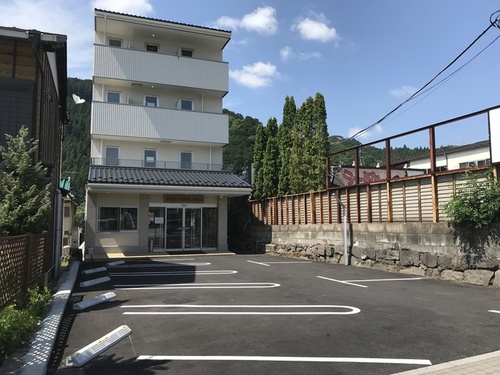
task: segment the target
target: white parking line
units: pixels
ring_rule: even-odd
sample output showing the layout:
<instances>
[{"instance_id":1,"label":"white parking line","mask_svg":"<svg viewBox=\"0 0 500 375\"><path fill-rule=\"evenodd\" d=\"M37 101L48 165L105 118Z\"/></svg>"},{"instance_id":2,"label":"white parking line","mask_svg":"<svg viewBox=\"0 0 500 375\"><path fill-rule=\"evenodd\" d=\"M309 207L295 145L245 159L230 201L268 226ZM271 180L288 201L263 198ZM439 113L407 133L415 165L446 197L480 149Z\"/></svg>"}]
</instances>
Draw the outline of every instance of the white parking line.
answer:
<instances>
[{"instance_id":1,"label":"white parking line","mask_svg":"<svg viewBox=\"0 0 500 375\"><path fill-rule=\"evenodd\" d=\"M349 282L369 282L388 281L406 281L421 280L424 278L420 277L415 277L417 278L399 278L381 279L375 279L357 280L346 280Z\"/></svg>"},{"instance_id":2,"label":"white parking line","mask_svg":"<svg viewBox=\"0 0 500 375\"><path fill-rule=\"evenodd\" d=\"M148 272L116 273L111 273L108 275L112 276L123 277L121 276L133 277L156 276L175 276L184 275L191 276L196 275L194 276L209 275L224 275L235 274L239 271L231 270L206 270L204 271L176 271L154 272Z\"/></svg>"},{"instance_id":3,"label":"white parking line","mask_svg":"<svg viewBox=\"0 0 500 375\"><path fill-rule=\"evenodd\" d=\"M496 310L488 310L488 312L495 313L496 313L500 314L500 311Z\"/></svg>"},{"instance_id":4,"label":"white parking line","mask_svg":"<svg viewBox=\"0 0 500 375\"><path fill-rule=\"evenodd\" d=\"M355 307L339 305L201 305L181 304L177 305L173 304L164 304L162 305L126 305L120 307L125 309L130 308L132 309L137 308L141 309L158 308L177 309L181 308L186 309L242 309L243 311L178 311L158 312L153 311L131 312L124 312L123 315L347 315L358 314L361 310ZM279 310L281 309L288 309L293 311L265 311L268 310ZM333 311L318 311L318 309L329 309ZM306 310L307 309L314 309L311 311L298 311L298 309ZM261 311L245 311L248 309L255 309ZM345 311L334 311L336 310L347 310Z\"/></svg>"},{"instance_id":5,"label":"white parking line","mask_svg":"<svg viewBox=\"0 0 500 375\"><path fill-rule=\"evenodd\" d=\"M344 284L346 284L363 288L367 288L367 286L363 285L361 285L345 281L338 280L321 276L317 276L317 277L325 280L332 281Z\"/></svg>"},{"instance_id":6,"label":"white parking line","mask_svg":"<svg viewBox=\"0 0 500 375\"><path fill-rule=\"evenodd\" d=\"M272 356L186 356L164 355L139 355L136 360L148 360L165 361L169 360L186 361L248 361L271 362L305 362L328 363L364 363L387 364L432 365L431 361L424 359L405 359L383 358L368 358L346 357L294 357Z\"/></svg>"},{"instance_id":7,"label":"white parking line","mask_svg":"<svg viewBox=\"0 0 500 375\"><path fill-rule=\"evenodd\" d=\"M110 268L149 268L163 267L167 268L169 267L192 266L204 266L209 265L212 263L204 262L194 262L192 263L162 263L164 264L159 263L145 264L147 263L129 264L122 264L111 266Z\"/></svg>"},{"instance_id":8,"label":"white parking line","mask_svg":"<svg viewBox=\"0 0 500 375\"><path fill-rule=\"evenodd\" d=\"M248 260L247 261L247 262L259 265L267 266L269 267L270 265L266 263L259 262Z\"/></svg>"},{"instance_id":9,"label":"white parking line","mask_svg":"<svg viewBox=\"0 0 500 375\"><path fill-rule=\"evenodd\" d=\"M185 284L135 284L119 285L115 285L115 289L120 290L128 290L132 291L141 290L154 290L177 289L252 289L275 288L281 285L277 283L187 283Z\"/></svg>"},{"instance_id":10,"label":"white parking line","mask_svg":"<svg viewBox=\"0 0 500 375\"><path fill-rule=\"evenodd\" d=\"M376 279L354 280L339 280L325 277L321 276L316 276L319 278L327 280L345 284L364 288L366 288L369 286L362 285L356 283L364 282L362 283L369 282L375 282L406 281L411 281L420 280L424 279L420 277L412 278L398 278L380 279Z\"/></svg>"},{"instance_id":11,"label":"white parking line","mask_svg":"<svg viewBox=\"0 0 500 375\"><path fill-rule=\"evenodd\" d=\"M250 260L247 260L247 262L259 265L267 266L271 266L273 264L306 264L313 263L310 261L286 261L262 262L258 262Z\"/></svg>"}]
</instances>

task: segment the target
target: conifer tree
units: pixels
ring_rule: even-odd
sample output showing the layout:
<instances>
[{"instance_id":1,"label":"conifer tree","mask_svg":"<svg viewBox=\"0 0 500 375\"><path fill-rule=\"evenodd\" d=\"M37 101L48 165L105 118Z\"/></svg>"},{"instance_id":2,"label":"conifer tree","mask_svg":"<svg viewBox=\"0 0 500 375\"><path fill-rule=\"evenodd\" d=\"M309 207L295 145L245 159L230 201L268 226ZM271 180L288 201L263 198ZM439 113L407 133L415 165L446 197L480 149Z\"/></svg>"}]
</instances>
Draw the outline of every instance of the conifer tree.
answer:
<instances>
[{"instance_id":1,"label":"conifer tree","mask_svg":"<svg viewBox=\"0 0 500 375\"><path fill-rule=\"evenodd\" d=\"M290 194L290 159L292 142L291 133L296 113L296 107L293 95L289 97L285 97L285 103L283 109L283 121L279 127L277 137L279 153L279 171L278 192L278 196L282 196Z\"/></svg>"},{"instance_id":2,"label":"conifer tree","mask_svg":"<svg viewBox=\"0 0 500 375\"><path fill-rule=\"evenodd\" d=\"M40 163L32 164L37 151L37 142L32 139L28 139L28 129L23 126L16 137L6 134L7 140L7 148L0 147L0 184L0 236L10 236L28 233L39 233L47 229L50 206L49 187L46 177L46 170Z\"/></svg>"},{"instance_id":3,"label":"conifer tree","mask_svg":"<svg viewBox=\"0 0 500 375\"><path fill-rule=\"evenodd\" d=\"M254 146L253 155L253 166L254 170L253 185L254 183L252 196L256 199L261 199L264 197L263 192L263 166L264 156L266 148L267 136L267 130L260 122L257 126Z\"/></svg>"},{"instance_id":4,"label":"conifer tree","mask_svg":"<svg viewBox=\"0 0 500 375\"><path fill-rule=\"evenodd\" d=\"M278 126L276 118L270 118L266 126L267 132L267 136L266 149L264 155L262 169L262 179L263 183L262 194L264 198L276 197L278 190L279 168L279 153L277 139Z\"/></svg>"},{"instance_id":5,"label":"conifer tree","mask_svg":"<svg viewBox=\"0 0 500 375\"><path fill-rule=\"evenodd\" d=\"M314 190L320 190L326 188L326 170L325 159L329 151L329 138L326 119L327 119L326 105L323 94L317 93L314 102L313 123L314 131L313 131L311 148L312 158L311 171L313 174L313 180L317 184L312 186Z\"/></svg>"}]
</instances>

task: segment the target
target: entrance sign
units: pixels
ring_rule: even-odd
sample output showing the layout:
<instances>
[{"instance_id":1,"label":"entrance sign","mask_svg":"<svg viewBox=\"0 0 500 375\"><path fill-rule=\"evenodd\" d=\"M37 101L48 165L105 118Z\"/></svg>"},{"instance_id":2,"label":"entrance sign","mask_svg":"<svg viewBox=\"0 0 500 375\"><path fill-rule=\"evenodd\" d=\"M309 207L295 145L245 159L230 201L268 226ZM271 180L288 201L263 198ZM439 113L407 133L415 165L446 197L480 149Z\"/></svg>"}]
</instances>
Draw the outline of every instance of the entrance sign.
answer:
<instances>
[{"instance_id":1,"label":"entrance sign","mask_svg":"<svg viewBox=\"0 0 500 375\"><path fill-rule=\"evenodd\" d=\"M204 203L204 196L202 195L164 195L164 203Z\"/></svg>"},{"instance_id":2,"label":"entrance sign","mask_svg":"<svg viewBox=\"0 0 500 375\"><path fill-rule=\"evenodd\" d=\"M491 163L492 165L500 163L500 108L489 110L489 125L490 141L490 145Z\"/></svg>"}]
</instances>

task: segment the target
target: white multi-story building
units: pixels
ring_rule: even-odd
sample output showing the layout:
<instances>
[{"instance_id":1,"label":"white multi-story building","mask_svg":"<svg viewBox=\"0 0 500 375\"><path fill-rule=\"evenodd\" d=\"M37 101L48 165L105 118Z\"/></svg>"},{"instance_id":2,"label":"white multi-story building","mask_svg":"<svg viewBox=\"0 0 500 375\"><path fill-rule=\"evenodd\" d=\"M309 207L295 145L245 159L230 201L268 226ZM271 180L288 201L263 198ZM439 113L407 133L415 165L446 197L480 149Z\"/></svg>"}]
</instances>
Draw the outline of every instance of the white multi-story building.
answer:
<instances>
[{"instance_id":1,"label":"white multi-story building","mask_svg":"<svg viewBox=\"0 0 500 375\"><path fill-rule=\"evenodd\" d=\"M228 93L229 72L228 63L223 61L223 51L232 34L228 31L112 12L96 9L91 126L91 158L87 188L85 241L87 249L92 248L94 253L145 253L150 251L227 249L227 205L229 197L251 194L251 186L224 168L222 147L228 142L228 116L222 113L224 96Z\"/></svg>"}]
</instances>

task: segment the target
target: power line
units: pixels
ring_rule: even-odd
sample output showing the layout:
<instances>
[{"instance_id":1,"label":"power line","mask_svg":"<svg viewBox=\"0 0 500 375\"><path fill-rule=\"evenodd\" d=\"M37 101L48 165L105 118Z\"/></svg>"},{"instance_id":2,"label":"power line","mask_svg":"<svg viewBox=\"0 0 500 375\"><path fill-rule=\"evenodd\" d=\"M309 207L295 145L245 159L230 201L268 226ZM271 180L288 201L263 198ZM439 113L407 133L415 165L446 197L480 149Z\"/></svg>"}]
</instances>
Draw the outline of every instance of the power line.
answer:
<instances>
[{"instance_id":1,"label":"power line","mask_svg":"<svg viewBox=\"0 0 500 375\"><path fill-rule=\"evenodd\" d=\"M369 126L357 132L349 138L344 140L336 146L340 146L349 141L352 140L358 136L371 130L382 122L404 105L410 101L436 87L436 89L474 59L481 53L495 42L498 38L498 37L470 60L441 81L426 90L425 89L443 73L448 69L461 57L483 36L493 27L500 28L500 10L493 13L490 17L490 25L473 40L464 50L429 81L423 86L409 97L385 115L380 119Z\"/></svg>"}]
</instances>

